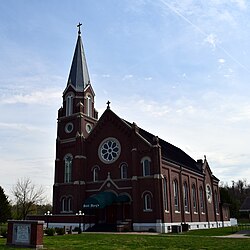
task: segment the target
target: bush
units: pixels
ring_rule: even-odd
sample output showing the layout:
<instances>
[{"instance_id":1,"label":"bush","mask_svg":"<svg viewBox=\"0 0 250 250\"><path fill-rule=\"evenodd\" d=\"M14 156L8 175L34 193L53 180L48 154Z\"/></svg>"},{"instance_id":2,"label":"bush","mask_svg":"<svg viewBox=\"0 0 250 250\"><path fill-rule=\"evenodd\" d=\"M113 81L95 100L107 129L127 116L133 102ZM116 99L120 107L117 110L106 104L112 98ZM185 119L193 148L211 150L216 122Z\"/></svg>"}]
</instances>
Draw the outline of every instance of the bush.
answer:
<instances>
[{"instance_id":1,"label":"bush","mask_svg":"<svg viewBox=\"0 0 250 250\"><path fill-rule=\"evenodd\" d=\"M1 229L0 234L3 238L7 238L7 230L3 229Z\"/></svg>"},{"instance_id":2,"label":"bush","mask_svg":"<svg viewBox=\"0 0 250 250\"><path fill-rule=\"evenodd\" d=\"M58 235L64 235L65 233L64 228L56 228L55 231L57 234Z\"/></svg>"},{"instance_id":3,"label":"bush","mask_svg":"<svg viewBox=\"0 0 250 250\"><path fill-rule=\"evenodd\" d=\"M76 227L71 231L75 232L79 232L80 228L78 227Z\"/></svg>"},{"instance_id":4,"label":"bush","mask_svg":"<svg viewBox=\"0 0 250 250\"><path fill-rule=\"evenodd\" d=\"M54 236L55 232L55 229L53 228L46 228L48 229L44 229L46 230L44 231L47 236Z\"/></svg>"}]
</instances>

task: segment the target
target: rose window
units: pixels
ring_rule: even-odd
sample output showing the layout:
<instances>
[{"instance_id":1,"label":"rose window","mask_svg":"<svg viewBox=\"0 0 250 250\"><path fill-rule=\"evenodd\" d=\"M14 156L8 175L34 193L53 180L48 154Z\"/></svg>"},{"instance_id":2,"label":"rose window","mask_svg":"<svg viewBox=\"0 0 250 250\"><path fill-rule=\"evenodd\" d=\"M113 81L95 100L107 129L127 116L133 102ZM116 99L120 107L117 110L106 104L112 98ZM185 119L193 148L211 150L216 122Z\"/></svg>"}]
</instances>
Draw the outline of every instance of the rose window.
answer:
<instances>
[{"instance_id":1,"label":"rose window","mask_svg":"<svg viewBox=\"0 0 250 250\"><path fill-rule=\"evenodd\" d=\"M100 144L99 149L99 157L103 162L107 163L111 163L113 162L119 157L120 153L120 143L114 138L107 138Z\"/></svg>"}]
</instances>

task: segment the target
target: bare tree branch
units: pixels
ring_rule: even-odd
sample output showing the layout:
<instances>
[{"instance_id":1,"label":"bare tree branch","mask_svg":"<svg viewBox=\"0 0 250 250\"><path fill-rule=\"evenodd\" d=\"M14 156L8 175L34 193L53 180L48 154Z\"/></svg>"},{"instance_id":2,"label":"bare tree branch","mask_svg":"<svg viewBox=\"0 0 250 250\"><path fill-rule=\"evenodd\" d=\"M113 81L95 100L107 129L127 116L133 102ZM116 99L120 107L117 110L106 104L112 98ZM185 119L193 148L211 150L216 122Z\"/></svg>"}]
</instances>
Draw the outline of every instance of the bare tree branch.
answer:
<instances>
[{"instance_id":1,"label":"bare tree branch","mask_svg":"<svg viewBox=\"0 0 250 250\"><path fill-rule=\"evenodd\" d=\"M16 184L12 189L12 194L14 195L18 216L21 219L25 219L27 215L33 211L36 206L37 205L41 205L43 201L44 202L45 198L44 194L44 190L42 186L38 187L35 186L29 178L23 178L18 180Z\"/></svg>"}]
</instances>

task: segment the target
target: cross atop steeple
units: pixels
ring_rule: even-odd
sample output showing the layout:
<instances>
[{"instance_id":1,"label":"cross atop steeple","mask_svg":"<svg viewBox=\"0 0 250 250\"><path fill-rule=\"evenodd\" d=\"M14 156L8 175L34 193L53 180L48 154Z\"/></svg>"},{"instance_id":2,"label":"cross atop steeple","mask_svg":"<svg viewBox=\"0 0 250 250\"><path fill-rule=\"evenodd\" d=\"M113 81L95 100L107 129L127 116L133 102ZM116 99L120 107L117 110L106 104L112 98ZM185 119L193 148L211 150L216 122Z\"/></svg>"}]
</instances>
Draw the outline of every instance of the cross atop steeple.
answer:
<instances>
[{"instance_id":1,"label":"cross atop steeple","mask_svg":"<svg viewBox=\"0 0 250 250\"><path fill-rule=\"evenodd\" d=\"M110 109L110 103L112 103L108 100L107 104L106 102L107 106L107 109Z\"/></svg>"},{"instance_id":2,"label":"cross atop steeple","mask_svg":"<svg viewBox=\"0 0 250 250\"><path fill-rule=\"evenodd\" d=\"M79 30L78 31L79 36L81 33L80 27L82 26L82 23L79 22L79 24L77 26Z\"/></svg>"}]
</instances>

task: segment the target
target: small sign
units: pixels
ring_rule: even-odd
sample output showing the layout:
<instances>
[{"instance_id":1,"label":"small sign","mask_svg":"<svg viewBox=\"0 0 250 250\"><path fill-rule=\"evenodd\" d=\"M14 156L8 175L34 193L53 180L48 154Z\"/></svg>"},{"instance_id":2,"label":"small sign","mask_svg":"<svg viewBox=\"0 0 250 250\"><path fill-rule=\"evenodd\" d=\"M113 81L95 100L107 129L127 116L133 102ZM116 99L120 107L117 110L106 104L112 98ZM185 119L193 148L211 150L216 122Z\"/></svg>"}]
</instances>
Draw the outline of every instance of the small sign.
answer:
<instances>
[{"instance_id":1,"label":"small sign","mask_svg":"<svg viewBox=\"0 0 250 250\"><path fill-rule=\"evenodd\" d=\"M15 244L28 244L30 243L31 225L29 224L14 224L13 231L13 240Z\"/></svg>"},{"instance_id":2,"label":"small sign","mask_svg":"<svg viewBox=\"0 0 250 250\"><path fill-rule=\"evenodd\" d=\"M99 206L99 204L85 204L84 203L83 208L98 208Z\"/></svg>"}]
</instances>

